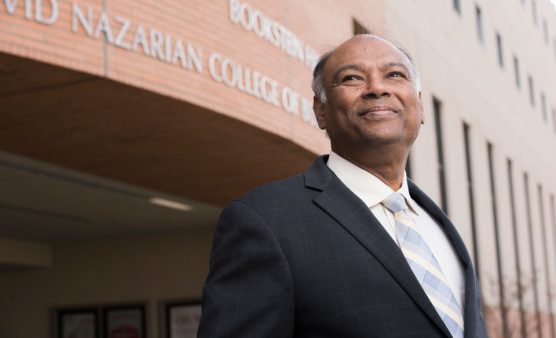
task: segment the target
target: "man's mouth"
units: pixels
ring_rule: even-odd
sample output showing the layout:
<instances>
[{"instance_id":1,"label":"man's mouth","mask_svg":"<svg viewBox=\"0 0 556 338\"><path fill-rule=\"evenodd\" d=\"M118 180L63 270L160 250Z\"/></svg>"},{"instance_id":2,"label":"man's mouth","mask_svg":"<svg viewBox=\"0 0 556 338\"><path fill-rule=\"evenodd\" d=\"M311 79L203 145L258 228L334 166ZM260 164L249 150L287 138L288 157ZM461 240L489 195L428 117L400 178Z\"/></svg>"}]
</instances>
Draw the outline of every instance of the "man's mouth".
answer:
<instances>
[{"instance_id":1,"label":"man's mouth","mask_svg":"<svg viewBox=\"0 0 556 338\"><path fill-rule=\"evenodd\" d=\"M377 106L379 107L375 107L367 109L362 110L357 114L360 116L365 116L367 115L375 117L387 116L388 115L396 114L397 112L393 109L389 107L385 106Z\"/></svg>"}]
</instances>

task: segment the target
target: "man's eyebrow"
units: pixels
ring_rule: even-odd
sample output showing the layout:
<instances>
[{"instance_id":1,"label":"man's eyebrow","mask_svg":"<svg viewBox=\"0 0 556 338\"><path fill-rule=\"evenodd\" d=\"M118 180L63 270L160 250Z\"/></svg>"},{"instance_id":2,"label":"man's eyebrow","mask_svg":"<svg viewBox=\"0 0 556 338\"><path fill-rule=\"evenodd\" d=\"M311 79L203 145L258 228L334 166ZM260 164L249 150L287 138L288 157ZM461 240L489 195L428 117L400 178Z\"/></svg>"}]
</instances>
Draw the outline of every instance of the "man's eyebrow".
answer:
<instances>
[{"instance_id":1,"label":"man's eyebrow","mask_svg":"<svg viewBox=\"0 0 556 338\"><path fill-rule=\"evenodd\" d=\"M399 67L403 68L408 72L410 72L410 70L407 66L406 64L399 62L389 62L391 63L387 63L381 67L382 69L391 68Z\"/></svg>"},{"instance_id":2,"label":"man's eyebrow","mask_svg":"<svg viewBox=\"0 0 556 338\"><path fill-rule=\"evenodd\" d=\"M354 70L362 72L364 71L364 67L362 65L356 64L346 64L341 66L334 72L333 77L334 79L342 72L346 70Z\"/></svg>"}]
</instances>

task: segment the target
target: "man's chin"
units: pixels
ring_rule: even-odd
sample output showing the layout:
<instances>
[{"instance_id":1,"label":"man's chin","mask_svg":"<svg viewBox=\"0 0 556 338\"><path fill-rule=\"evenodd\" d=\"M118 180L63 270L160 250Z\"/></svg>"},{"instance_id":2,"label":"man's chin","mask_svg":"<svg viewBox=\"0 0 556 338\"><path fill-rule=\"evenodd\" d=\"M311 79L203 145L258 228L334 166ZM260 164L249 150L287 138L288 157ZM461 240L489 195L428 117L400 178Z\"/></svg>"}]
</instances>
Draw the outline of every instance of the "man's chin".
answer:
<instances>
[{"instance_id":1,"label":"man's chin","mask_svg":"<svg viewBox=\"0 0 556 338\"><path fill-rule=\"evenodd\" d=\"M365 143L369 145L379 146L398 145L402 144L402 138L400 135L394 134L378 134L374 134L366 137L366 141Z\"/></svg>"}]
</instances>

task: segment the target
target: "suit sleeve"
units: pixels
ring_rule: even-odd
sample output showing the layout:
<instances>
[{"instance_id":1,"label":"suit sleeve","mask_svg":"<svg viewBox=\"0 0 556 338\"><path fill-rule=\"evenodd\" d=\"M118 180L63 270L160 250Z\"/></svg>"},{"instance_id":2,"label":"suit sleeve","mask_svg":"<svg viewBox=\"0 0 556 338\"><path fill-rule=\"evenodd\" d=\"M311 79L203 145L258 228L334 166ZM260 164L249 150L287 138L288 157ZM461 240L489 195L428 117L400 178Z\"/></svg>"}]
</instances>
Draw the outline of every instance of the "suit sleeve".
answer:
<instances>
[{"instance_id":1,"label":"suit sleeve","mask_svg":"<svg viewBox=\"0 0 556 338\"><path fill-rule=\"evenodd\" d=\"M295 309L292 278L285 256L275 235L263 218L254 210L240 201L235 201L222 212L215 231L209 274L203 292L202 315L197 338L289 338L293 337Z\"/></svg>"}]
</instances>

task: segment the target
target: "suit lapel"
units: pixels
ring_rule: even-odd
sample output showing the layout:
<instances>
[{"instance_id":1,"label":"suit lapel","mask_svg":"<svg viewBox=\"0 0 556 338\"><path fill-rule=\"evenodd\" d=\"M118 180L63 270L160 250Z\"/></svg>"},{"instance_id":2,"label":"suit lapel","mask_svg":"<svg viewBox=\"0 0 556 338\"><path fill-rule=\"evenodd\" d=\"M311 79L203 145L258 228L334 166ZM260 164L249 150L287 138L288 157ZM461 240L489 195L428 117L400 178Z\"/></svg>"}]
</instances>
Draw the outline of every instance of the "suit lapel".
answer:
<instances>
[{"instance_id":1,"label":"suit lapel","mask_svg":"<svg viewBox=\"0 0 556 338\"><path fill-rule=\"evenodd\" d=\"M442 226L445 233L451 242L454 249L464 264L465 294L464 309L465 337L473 338L476 330L476 310L480 309L477 281L470 257L463 241L457 232L456 228L441 209L437 207L435 203L411 181L408 181L411 195L414 200L424 209Z\"/></svg>"},{"instance_id":2,"label":"suit lapel","mask_svg":"<svg viewBox=\"0 0 556 338\"><path fill-rule=\"evenodd\" d=\"M441 225L445 233L449 239L456 253L464 264L464 268L467 268L471 261L463 241L457 232L456 228L441 209L422 191L412 182L408 180L408 184L411 197L424 209Z\"/></svg>"},{"instance_id":3,"label":"suit lapel","mask_svg":"<svg viewBox=\"0 0 556 338\"><path fill-rule=\"evenodd\" d=\"M340 181L326 166L326 157L321 157L315 163L305 174L305 182L307 187L321 192L314 198L314 202L340 224L344 228L364 247L376 258L413 300L447 336L451 336L449 332L416 279L401 251L371 212L367 206Z\"/></svg>"}]
</instances>

